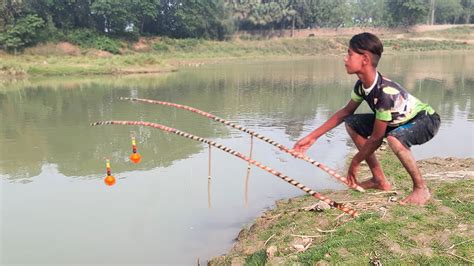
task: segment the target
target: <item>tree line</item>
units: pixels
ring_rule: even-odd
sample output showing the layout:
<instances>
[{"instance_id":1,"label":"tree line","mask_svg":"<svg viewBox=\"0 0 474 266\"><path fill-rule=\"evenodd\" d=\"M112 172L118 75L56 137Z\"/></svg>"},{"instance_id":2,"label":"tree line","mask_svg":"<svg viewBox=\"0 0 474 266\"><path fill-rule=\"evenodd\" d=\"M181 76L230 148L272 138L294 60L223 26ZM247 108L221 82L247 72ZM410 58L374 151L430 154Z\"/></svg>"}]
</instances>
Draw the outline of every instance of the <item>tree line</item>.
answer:
<instances>
[{"instance_id":1,"label":"tree line","mask_svg":"<svg viewBox=\"0 0 474 266\"><path fill-rule=\"evenodd\" d=\"M91 46L113 51L118 49L114 41L118 38L135 40L142 36L166 36L172 38L200 38L224 40L239 30L300 29L304 28L366 26L383 27L411 26L418 23L439 24L458 24L473 23L473 0L185 0L0 0L0 47L7 50L20 49L40 42L55 41L68 41L85 46Z\"/></svg>"}]
</instances>

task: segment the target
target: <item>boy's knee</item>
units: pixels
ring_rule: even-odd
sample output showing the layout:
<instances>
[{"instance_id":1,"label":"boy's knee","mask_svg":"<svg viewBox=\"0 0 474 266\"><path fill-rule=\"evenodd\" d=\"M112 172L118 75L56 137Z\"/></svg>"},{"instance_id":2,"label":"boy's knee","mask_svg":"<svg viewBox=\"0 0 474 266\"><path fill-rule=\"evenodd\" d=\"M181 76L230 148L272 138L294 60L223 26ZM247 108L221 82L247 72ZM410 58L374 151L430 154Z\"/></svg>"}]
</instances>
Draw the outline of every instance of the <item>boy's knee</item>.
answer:
<instances>
[{"instance_id":1,"label":"boy's knee","mask_svg":"<svg viewBox=\"0 0 474 266\"><path fill-rule=\"evenodd\" d=\"M389 146L392 150L396 154L406 149L406 147L395 137L390 135L388 136L387 137L387 141Z\"/></svg>"},{"instance_id":2,"label":"boy's knee","mask_svg":"<svg viewBox=\"0 0 474 266\"><path fill-rule=\"evenodd\" d=\"M354 128L354 124L356 123L356 119L354 115L350 115L344 119L344 124L347 132L352 133L356 133L356 130Z\"/></svg>"},{"instance_id":3,"label":"boy's knee","mask_svg":"<svg viewBox=\"0 0 474 266\"><path fill-rule=\"evenodd\" d=\"M344 120L346 130L351 136L356 135L362 136L363 138L367 138L371 135L373 127L374 121L374 115L372 114L354 114L346 117Z\"/></svg>"},{"instance_id":4,"label":"boy's knee","mask_svg":"<svg viewBox=\"0 0 474 266\"><path fill-rule=\"evenodd\" d=\"M345 124L346 131L350 133L354 131L354 130L351 126L347 121L344 121L344 126Z\"/></svg>"},{"instance_id":5,"label":"boy's knee","mask_svg":"<svg viewBox=\"0 0 474 266\"><path fill-rule=\"evenodd\" d=\"M350 115L346 117L343 120L343 121L345 124L346 125L354 123L355 119L356 119L355 116L356 115Z\"/></svg>"}]
</instances>

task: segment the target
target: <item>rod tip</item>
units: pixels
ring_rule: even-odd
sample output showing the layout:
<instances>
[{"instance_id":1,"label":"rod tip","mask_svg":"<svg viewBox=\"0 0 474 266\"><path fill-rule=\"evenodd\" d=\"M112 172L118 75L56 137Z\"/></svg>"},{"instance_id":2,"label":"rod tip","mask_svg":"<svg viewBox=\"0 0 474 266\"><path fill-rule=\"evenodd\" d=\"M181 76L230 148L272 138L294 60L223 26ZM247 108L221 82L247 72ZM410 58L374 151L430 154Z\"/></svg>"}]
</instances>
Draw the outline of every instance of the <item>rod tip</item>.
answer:
<instances>
[{"instance_id":1,"label":"rod tip","mask_svg":"<svg viewBox=\"0 0 474 266\"><path fill-rule=\"evenodd\" d=\"M137 98L131 97L119 97L120 100L126 100L133 101L137 101Z\"/></svg>"}]
</instances>

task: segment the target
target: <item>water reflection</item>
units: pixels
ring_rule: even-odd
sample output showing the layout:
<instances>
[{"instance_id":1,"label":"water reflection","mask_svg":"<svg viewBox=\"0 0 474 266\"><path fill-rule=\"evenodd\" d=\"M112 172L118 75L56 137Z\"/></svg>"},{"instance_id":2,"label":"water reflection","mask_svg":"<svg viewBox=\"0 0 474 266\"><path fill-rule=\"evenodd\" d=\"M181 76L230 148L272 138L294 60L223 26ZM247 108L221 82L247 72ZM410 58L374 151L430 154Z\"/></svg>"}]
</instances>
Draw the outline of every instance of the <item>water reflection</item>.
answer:
<instances>
[{"instance_id":1,"label":"water reflection","mask_svg":"<svg viewBox=\"0 0 474 266\"><path fill-rule=\"evenodd\" d=\"M89 123L99 120L140 120L159 123L214 140L251 157L316 189L338 189L343 187L326 174L305 162L295 160L268 144L255 139L250 152L252 140L248 135L192 113L163 106L120 101L118 97L139 97L174 102L199 108L263 134L287 146L292 146L295 141L320 124L348 101L355 78L346 74L340 57L325 57L294 61L260 62L209 66L198 69L186 69L177 73L156 76L35 78L20 81L0 80L0 166L2 209L2 257L0 264L15 263L194 263L227 250L239 229L277 199L302 194L297 190L255 167L249 172L247 163L217 150L212 150L211 181L208 177L208 146L151 128L118 126L90 127ZM474 54L410 55L384 58L379 71L404 85L416 96L432 105L441 115L443 123L438 136L422 147L413 149L417 158L436 156L474 156L473 138L474 126L472 101L474 94ZM346 155L352 144L341 126L321 138L308 155L342 172ZM111 159L117 184L109 189L102 184L105 156ZM142 160L137 166L129 162L131 132L136 136ZM115 252L113 257L103 258L109 252ZM23 250L29 250L30 254L24 257Z\"/></svg>"}]
</instances>

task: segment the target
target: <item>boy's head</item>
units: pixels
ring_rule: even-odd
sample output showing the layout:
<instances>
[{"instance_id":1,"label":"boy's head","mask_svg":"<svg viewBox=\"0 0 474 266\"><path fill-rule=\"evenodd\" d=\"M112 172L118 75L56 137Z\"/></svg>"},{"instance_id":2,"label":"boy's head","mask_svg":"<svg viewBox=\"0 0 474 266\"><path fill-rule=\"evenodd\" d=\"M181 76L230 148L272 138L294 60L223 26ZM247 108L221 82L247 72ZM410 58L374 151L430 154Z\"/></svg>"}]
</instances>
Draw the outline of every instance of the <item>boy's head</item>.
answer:
<instances>
[{"instance_id":1,"label":"boy's head","mask_svg":"<svg viewBox=\"0 0 474 266\"><path fill-rule=\"evenodd\" d=\"M383 46L379 38L373 34L365 32L353 36L349 43L349 48L355 52L359 54L363 54L368 52L371 58L372 63L373 67L377 67L379 61L382 55L383 51Z\"/></svg>"}]
</instances>

